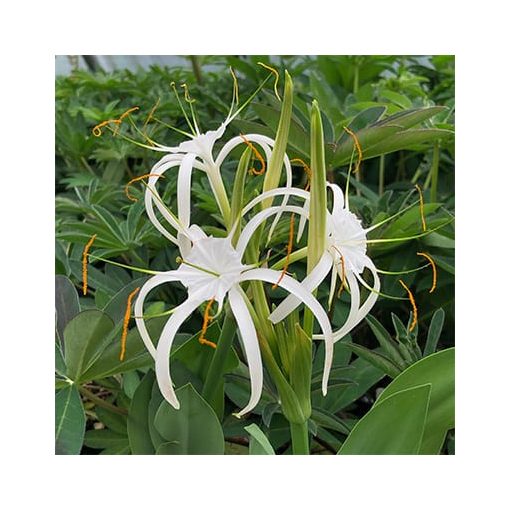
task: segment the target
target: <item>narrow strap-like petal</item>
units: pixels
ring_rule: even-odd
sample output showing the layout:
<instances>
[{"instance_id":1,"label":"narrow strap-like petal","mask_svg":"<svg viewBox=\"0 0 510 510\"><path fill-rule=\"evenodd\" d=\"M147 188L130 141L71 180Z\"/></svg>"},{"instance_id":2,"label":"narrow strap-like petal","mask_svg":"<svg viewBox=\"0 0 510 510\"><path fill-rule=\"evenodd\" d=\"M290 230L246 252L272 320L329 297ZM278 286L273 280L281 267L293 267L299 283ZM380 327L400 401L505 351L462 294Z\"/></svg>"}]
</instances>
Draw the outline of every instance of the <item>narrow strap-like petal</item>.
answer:
<instances>
[{"instance_id":1,"label":"narrow strap-like petal","mask_svg":"<svg viewBox=\"0 0 510 510\"><path fill-rule=\"evenodd\" d=\"M180 222L184 228L188 228L190 224L191 208L191 182L192 170L193 170L196 157L194 154L188 154L183 158L179 168L177 186L177 201L178 215Z\"/></svg>"},{"instance_id":2,"label":"narrow strap-like petal","mask_svg":"<svg viewBox=\"0 0 510 510\"><path fill-rule=\"evenodd\" d=\"M259 226L267 219L271 216L283 212L292 212L299 215L307 214L302 208L297 206L285 206L274 206L257 213L245 226L240 235L235 249L242 254L243 254L251 238Z\"/></svg>"},{"instance_id":3,"label":"narrow strap-like petal","mask_svg":"<svg viewBox=\"0 0 510 510\"><path fill-rule=\"evenodd\" d=\"M333 196L332 212L333 216L335 216L340 213L343 208L344 210L344 203L345 205L343 193L340 187L336 184L332 183L328 183L328 187L332 190Z\"/></svg>"},{"instance_id":4,"label":"narrow strap-like petal","mask_svg":"<svg viewBox=\"0 0 510 510\"><path fill-rule=\"evenodd\" d=\"M231 139L227 142L225 144L220 151L217 156L215 162L220 167L230 152L238 146L244 144L245 140L240 136L236 136ZM263 135L252 134L248 134L243 136L248 141L257 143L261 146L265 153L266 160L269 160L271 153L269 147L274 146L274 140L268 137Z\"/></svg>"},{"instance_id":5,"label":"narrow strap-like petal","mask_svg":"<svg viewBox=\"0 0 510 510\"><path fill-rule=\"evenodd\" d=\"M332 266L332 256L327 252L325 252L317 264L310 273L301 281L301 285L310 292L314 291L322 282L326 277ZM274 323L277 323L284 319L301 304L300 299L294 295L291 294L284 299L269 316L269 320Z\"/></svg>"},{"instance_id":6,"label":"narrow strap-like petal","mask_svg":"<svg viewBox=\"0 0 510 510\"><path fill-rule=\"evenodd\" d=\"M325 343L325 363L322 384L322 391L324 395L327 393L327 384L332 363L333 355L333 337L330 323L327 314L314 296L302 285L291 277L285 275L281 279L281 273L274 270L258 268L247 271L241 275L240 281L259 280L274 284L278 282L278 285L297 297L309 308L316 318L322 330Z\"/></svg>"},{"instance_id":7,"label":"narrow strap-like petal","mask_svg":"<svg viewBox=\"0 0 510 510\"><path fill-rule=\"evenodd\" d=\"M244 216L258 204L265 200L276 196L285 195L292 195L304 199L309 199L309 192L298 188L292 187L279 187L262 193L258 195L247 204L243 209L241 215Z\"/></svg>"},{"instance_id":8,"label":"narrow strap-like petal","mask_svg":"<svg viewBox=\"0 0 510 510\"><path fill-rule=\"evenodd\" d=\"M172 344L179 329L184 322L202 302L197 300L188 299L176 308L164 327L157 347L155 367L157 380L160 390L163 396L175 409L179 409L180 405L178 401L174 390L170 372L170 353Z\"/></svg>"},{"instance_id":9,"label":"narrow strap-like petal","mask_svg":"<svg viewBox=\"0 0 510 510\"><path fill-rule=\"evenodd\" d=\"M156 349L146 327L143 317L143 308L145 299L149 292L156 287L164 283L178 281L179 279L175 271L170 271L165 273L157 275L151 278L143 285L138 294L135 303L134 308L135 322L141 337L147 349L154 359L156 355Z\"/></svg>"},{"instance_id":10,"label":"narrow strap-like petal","mask_svg":"<svg viewBox=\"0 0 510 510\"><path fill-rule=\"evenodd\" d=\"M250 375L251 391L249 402L236 416L241 416L253 410L259 401L262 393L263 381L263 373L261 356L255 327L247 307L236 285L229 290L229 300L232 312L239 328L240 334L240 338L243 344Z\"/></svg>"}]
</instances>

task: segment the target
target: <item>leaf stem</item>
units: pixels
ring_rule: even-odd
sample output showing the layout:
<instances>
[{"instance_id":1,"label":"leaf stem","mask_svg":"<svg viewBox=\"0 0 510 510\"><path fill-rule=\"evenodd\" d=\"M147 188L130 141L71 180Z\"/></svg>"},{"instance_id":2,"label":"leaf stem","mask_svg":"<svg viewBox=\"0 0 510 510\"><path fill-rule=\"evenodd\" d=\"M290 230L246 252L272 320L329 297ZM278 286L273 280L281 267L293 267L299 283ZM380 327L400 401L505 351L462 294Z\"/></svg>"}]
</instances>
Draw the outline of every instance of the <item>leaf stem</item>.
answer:
<instances>
[{"instance_id":1,"label":"leaf stem","mask_svg":"<svg viewBox=\"0 0 510 510\"><path fill-rule=\"evenodd\" d=\"M93 393L84 387L80 385L79 391L83 396L97 405L117 414L123 415L127 415L128 413L127 409L120 408L98 397Z\"/></svg>"}]
</instances>

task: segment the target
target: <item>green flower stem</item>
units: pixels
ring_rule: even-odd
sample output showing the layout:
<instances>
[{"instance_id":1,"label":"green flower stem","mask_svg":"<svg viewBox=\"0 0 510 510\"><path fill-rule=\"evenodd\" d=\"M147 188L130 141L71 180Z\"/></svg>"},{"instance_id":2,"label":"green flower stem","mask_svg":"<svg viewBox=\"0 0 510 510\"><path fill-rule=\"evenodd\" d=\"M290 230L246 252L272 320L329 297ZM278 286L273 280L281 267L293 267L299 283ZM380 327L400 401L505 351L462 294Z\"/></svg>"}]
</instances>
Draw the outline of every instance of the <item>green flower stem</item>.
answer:
<instances>
[{"instance_id":1,"label":"green flower stem","mask_svg":"<svg viewBox=\"0 0 510 510\"><path fill-rule=\"evenodd\" d=\"M116 414L127 415L128 411L125 409L120 408L98 397L93 393L82 386L79 386L79 391L82 395L95 404Z\"/></svg>"},{"instance_id":2,"label":"green flower stem","mask_svg":"<svg viewBox=\"0 0 510 510\"><path fill-rule=\"evenodd\" d=\"M379 165L379 195L383 195L384 191L385 168L385 158L384 154L380 156Z\"/></svg>"},{"instance_id":3,"label":"green flower stem","mask_svg":"<svg viewBox=\"0 0 510 510\"><path fill-rule=\"evenodd\" d=\"M438 174L439 176L439 160L440 150L439 142L435 142L433 150L433 155L431 171L431 192L430 199L434 204L437 200Z\"/></svg>"},{"instance_id":4,"label":"green flower stem","mask_svg":"<svg viewBox=\"0 0 510 510\"><path fill-rule=\"evenodd\" d=\"M291 422L290 425L292 445L293 455L309 455L309 450L308 427L307 422L301 423L300 424Z\"/></svg>"},{"instance_id":5,"label":"green flower stem","mask_svg":"<svg viewBox=\"0 0 510 510\"><path fill-rule=\"evenodd\" d=\"M224 370L225 363L232 345L236 329L236 323L230 309L226 313L222 328L212 360L207 373L203 388L202 395L207 402L211 402L215 395L219 385L221 383Z\"/></svg>"}]
</instances>

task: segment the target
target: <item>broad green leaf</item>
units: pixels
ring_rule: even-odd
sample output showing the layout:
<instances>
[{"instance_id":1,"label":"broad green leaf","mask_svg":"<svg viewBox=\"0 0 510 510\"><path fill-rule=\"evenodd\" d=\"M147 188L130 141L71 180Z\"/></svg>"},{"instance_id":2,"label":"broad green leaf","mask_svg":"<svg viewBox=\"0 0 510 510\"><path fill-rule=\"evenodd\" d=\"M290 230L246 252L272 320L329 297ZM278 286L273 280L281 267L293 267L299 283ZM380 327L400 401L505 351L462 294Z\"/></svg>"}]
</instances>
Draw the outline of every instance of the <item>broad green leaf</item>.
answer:
<instances>
[{"instance_id":1,"label":"broad green leaf","mask_svg":"<svg viewBox=\"0 0 510 510\"><path fill-rule=\"evenodd\" d=\"M437 346L443 327L445 316L445 311L441 308L435 311L430 323L427 338L426 344L424 350L424 356L428 356L436 351Z\"/></svg>"},{"instance_id":2,"label":"broad green leaf","mask_svg":"<svg viewBox=\"0 0 510 510\"><path fill-rule=\"evenodd\" d=\"M99 429L97 430L88 430L85 434L84 443L86 447L97 449L116 449L113 451L118 451L118 449L124 450L127 445L129 447L127 436L107 429Z\"/></svg>"},{"instance_id":3,"label":"broad green leaf","mask_svg":"<svg viewBox=\"0 0 510 510\"><path fill-rule=\"evenodd\" d=\"M55 407L55 454L79 455L82 447L85 429L85 415L83 406L76 386L73 384L64 388L56 394Z\"/></svg>"},{"instance_id":4,"label":"broad green leaf","mask_svg":"<svg viewBox=\"0 0 510 510\"><path fill-rule=\"evenodd\" d=\"M420 108L402 111L378 121L374 126L397 125L403 128L407 129L427 120L446 109L444 106L434 106L432 107Z\"/></svg>"},{"instance_id":5,"label":"broad green leaf","mask_svg":"<svg viewBox=\"0 0 510 510\"><path fill-rule=\"evenodd\" d=\"M180 409L176 410L168 402L163 401L157 411L154 424L157 430L165 440L171 443L167 449L167 454L224 454L224 440L222 428L214 411L189 383L175 392L180 403Z\"/></svg>"},{"instance_id":6,"label":"broad green leaf","mask_svg":"<svg viewBox=\"0 0 510 510\"><path fill-rule=\"evenodd\" d=\"M126 285L113 296L108 302L104 308L103 311L116 323L123 320L126 309L128 296L132 292L138 287L140 287L147 281L147 277L143 277L134 280Z\"/></svg>"},{"instance_id":7,"label":"broad green leaf","mask_svg":"<svg viewBox=\"0 0 510 510\"><path fill-rule=\"evenodd\" d=\"M152 444L149 428L149 403L151 399L152 390L155 380L155 374L151 369L142 380L134 394L131 403L128 414L127 429L130 447L132 454L139 455L149 455L155 452L153 442Z\"/></svg>"},{"instance_id":8,"label":"broad green leaf","mask_svg":"<svg viewBox=\"0 0 510 510\"><path fill-rule=\"evenodd\" d=\"M334 414L324 409L313 408L311 417L319 426L339 432L343 434L350 434L350 429L344 421L339 418Z\"/></svg>"},{"instance_id":9,"label":"broad green leaf","mask_svg":"<svg viewBox=\"0 0 510 510\"><path fill-rule=\"evenodd\" d=\"M390 359L384 355L357 344L351 343L346 344L355 354L364 359L377 368L381 370L389 376L395 378L400 372L399 367Z\"/></svg>"},{"instance_id":10,"label":"broad green leaf","mask_svg":"<svg viewBox=\"0 0 510 510\"><path fill-rule=\"evenodd\" d=\"M64 331L65 356L65 360L67 368L67 376L76 382L82 381L81 376L87 369L90 363L98 352L100 352L113 329L114 325L111 319L105 314L98 310L85 310L77 315L69 322Z\"/></svg>"},{"instance_id":11,"label":"broad green leaf","mask_svg":"<svg viewBox=\"0 0 510 510\"><path fill-rule=\"evenodd\" d=\"M348 124L348 128L352 131L356 132L369 126L373 123L380 119L380 118L385 112L387 108L386 106L375 106L366 109L357 114ZM338 138L337 143L341 143L349 139L349 135L347 132L343 131Z\"/></svg>"},{"instance_id":12,"label":"broad green leaf","mask_svg":"<svg viewBox=\"0 0 510 510\"><path fill-rule=\"evenodd\" d=\"M422 384L431 384L430 403L420 454L438 454L441 448L448 430L454 428L455 424L454 393L454 347L430 355L418 361L401 373L381 394L374 406L379 406L387 399L396 393L414 386Z\"/></svg>"},{"instance_id":13,"label":"broad green leaf","mask_svg":"<svg viewBox=\"0 0 510 510\"><path fill-rule=\"evenodd\" d=\"M275 455L275 452L269 440L260 428L254 423L253 423L248 426L244 428L250 435L249 455Z\"/></svg>"},{"instance_id":14,"label":"broad green leaf","mask_svg":"<svg viewBox=\"0 0 510 510\"><path fill-rule=\"evenodd\" d=\"M55 299L56 321L56 329L59 340L62 342L64 337L64 330L69 321L75 317L80 312L80 308L77 290L67 276L59 275L55 275Z\"/></svg>"},{"instance_id":15,"label":"broad green leaf","mask_svg":"<svg viewBox=\"0 0 510 510\"><path fill-rule=\"evenodd\" d=\"M419 453L422 441L431 391L431 384L418 385L395 393L371 409L355 426L338 452L339 455L411 455Z\"/></svg>"},{"instance_id":16,"label":"broad green leaf","mask_svg":"<svg viewBox=\"0 0 510 510\"><path fill-rule=\"evenodd\" d=\"M106 409L99 406L95 406L95 412L99 421L103 423L105 427L113 432L124 435L128 434L127 433L127 416L124 414L118 414Z\"/></svg>"}]
</instances>

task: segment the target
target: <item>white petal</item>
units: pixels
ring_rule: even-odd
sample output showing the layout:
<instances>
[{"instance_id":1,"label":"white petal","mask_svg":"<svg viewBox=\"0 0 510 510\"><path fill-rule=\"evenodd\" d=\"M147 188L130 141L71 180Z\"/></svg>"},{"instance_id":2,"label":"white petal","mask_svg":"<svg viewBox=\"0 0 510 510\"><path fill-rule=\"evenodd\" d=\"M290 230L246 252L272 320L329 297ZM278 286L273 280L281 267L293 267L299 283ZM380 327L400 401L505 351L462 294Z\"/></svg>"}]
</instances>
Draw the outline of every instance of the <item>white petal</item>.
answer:
<instances>
[{"instance_id":1,"label":"white petal","mask_svg":"<svg viewBox=\"0 0 510 510\"><path fill-rule=\"evenodd\" d=\"M180 166L178 174L177 191L177 198L178 216L181 223L184 228L188 228L190 224L191 206L191 178L196 156L193 154L187 154L183 159Z\"/></svg>"},{"instance_id":2,"label":"white petal","mask_svg":"<svg viewBox=\"0 0 510 510\"><path fill-rule=\"evenodd\" d=\"M327 276L333 264L331 255L327 252L325 252L313 270L301 281L301 285L308 291L311 292L317 288ZM269 320L274 323L277 323L284 319L302 303L299 298L293 295L289 295L283 300L269 316Z\"/></svg>"},{"instance_id":3,"label":"white petal","mask_svg":"<svg viewBox=\"0 0 510 510\"><path fill-rule=\"evenodd\" d=\"M292 195L301 198L305 199L309 199L309 192L303 190L298 188L292 187L279 187L262 193L258 195L245 206L242 211L241 215L244 216L245 215L258 204L265 200L276 196L285 195Z\"/></svg>"},{"instance_id":4,"label":"white petal","mask_svg":"<svg viewBox=\"0 0 510 510\"><path fill-rule=\"evenodd\" d=\"M241 145L246 142L240 136L236 136L231 139L223 146L218 155L215 162L217 166L221 166L221 165L232 150L239 145ZM274 146L274 140L266 136L262 135L248 134L244 137L251 142L255 142L261 146L265 153L266 159L267 161L269 159L271 152L268 146Z\"/></svg>"},{"instance_id":5,"label":"white petal","mask_svg":"<svg viewBox=\"0 0 510 510\"><path fill-rule=\"evenodd\" d=\"M366 300L359 310L356 320L356 325L369 313L371 309L374 305L378 297L380 289L380 280L376 268L371 261L367 267L371 272L374 279L374 283L373 288L371 292ZM360 276L356 275L358 280L362 281Z\"/></svg>"},{"instance_id":6,"label":"white petal","mask_svg":"<svg viewBox=\"0 0 510 510\"><path fill-rule=\"evenodd\" d=\"M135 322L141 337L147 349L154 359L156 355L156 349L147 330L143 316L143 308L145 299L149 292L156 287L162 284L179 280L178 276L175 271L171 271L154 276L147 281L142 287L137 295L134 307Z\"/></svg>"},{"instance_id":7,"label":"white petal","mask_svg":"<svg viewBox=\"0 0 510 510\"><path fill-rule=\"evenodd\" d=\"M359 285L353 272L348 271L346 274L346 278L349 285L350 295L350 299L351 301L349 314L345 322L342 327L333 333L334 339L335 342L339 341L349 333L357 324L356 320L359 311L360 299Z\"/></svg>"},{"instance_id":8,"label":"white petal","mask_svg":"<svg viewBox=\"0 0 510 510\"><path fill-rule=\"evenodd\" d=\"M229 291L229 300L232 312L238 325L240 333L240 338L243 344L250 375L251 389L251 393L249 403L236 415L240 417L255 408L261 397L263 384L263 375L262 362L257 335L254 324L247 307L236 285Z\"/></svg>"},{"instance_id":9,"label":"white petal","mask_svg":"<svg viewBox=\"0 0 510 510\"><path fill-rule=\"evenodd\" d=\"M180 327L183 323L194 311L201 303L201 301L188 299L176 308L164 327L157 347L155 368L158 384L161 392L164 397L175 409L179 409L180 405L177 399L170 374L170 353L172 344L177 333Z\"/></svg>"},{"instance_id":10,"label":"white petal","mask_svg":"<svg viewBox=\"0 0 510 510\"><path fill-rule=\"evenodd\" d=\"M344 207L344 198L343 193L340 187L336 184L332 183L328 183L328 187L332 190L333 195L332 214L337 215Z\"/></svg>"},{"instance_id":11,"label":"white petal","mask_svg":"<svg viewBox=\"0 0 510 510\"><path fill-rule=\"evenodd\" d=\"M235 249L242 254L243 254L252 236L260 225L268 218L273 215L282 212L292 212L299 215L306 214L303 208L295 206L274 206L257 213L245 226L240 235Z\"/></svg>"},{"instance_id":12,"label":"white petal","mask_svg":"<svg viewBox=\"0 0 510 510\"><path fill-rule=\"evenodd\" d=\"M298 282L285 274L278 285L296 296L309 308L316 318L323 332L325 343L325 363L322 384L322 391L324 395L327 393L327 383L332 364L333 354L333 337L330 323L327 314L314 296ZM281 279L281 273L270 269L264 269L258 268L247 271L241 275L240 281L259 280L275 284Z\"/></svg>"},{"instance_id":13,"label":"white petal","mask_svg":"<svg viewBox=\"0 0 510 510\"><path fill-rule=\"evenodd\" d=\"M284 163L286 174L286 187L287 189L292 187L292 171L290 162L288 157L285 153L284 158ZM282 211L276 215L268 233L268 241L271 239L275 229L284 211ZM283 207L287 205L289 199L289 195L285 194L283 197L282 203L280 205Z\"/></svg>"}]
</instances>

